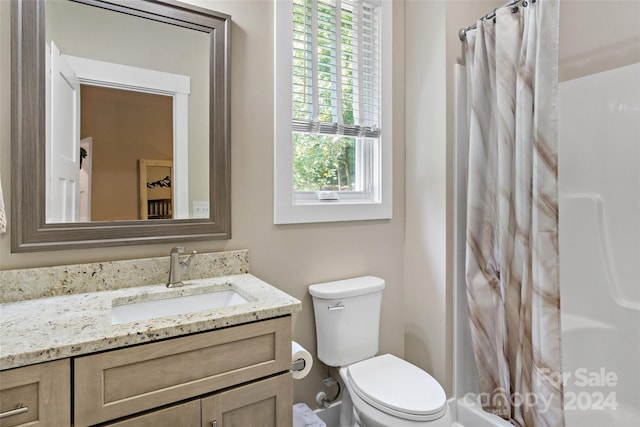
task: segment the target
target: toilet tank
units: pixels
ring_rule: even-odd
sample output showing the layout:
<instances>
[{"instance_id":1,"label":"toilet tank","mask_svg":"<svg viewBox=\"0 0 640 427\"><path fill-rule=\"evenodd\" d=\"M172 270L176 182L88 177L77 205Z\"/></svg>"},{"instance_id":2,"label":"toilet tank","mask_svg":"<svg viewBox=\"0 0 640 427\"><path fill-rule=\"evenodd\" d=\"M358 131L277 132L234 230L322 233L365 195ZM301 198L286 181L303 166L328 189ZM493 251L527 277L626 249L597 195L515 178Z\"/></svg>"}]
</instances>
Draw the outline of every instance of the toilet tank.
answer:
<instances>
[{"instance_id":1,"label":"toilet tank","mask_svg":"<svg viewBox=\"0 0 640 427\"><path fill-rule=\"evenodd\" d=\"M317 358L329 366L338 367L348 365L374 356L378 353L381 298L385 283L383 279L372 276L363 276L354 278L317 284L309 286L309 292L312 296L315 316L317 343Z\"/></svg>"}]
</instances>

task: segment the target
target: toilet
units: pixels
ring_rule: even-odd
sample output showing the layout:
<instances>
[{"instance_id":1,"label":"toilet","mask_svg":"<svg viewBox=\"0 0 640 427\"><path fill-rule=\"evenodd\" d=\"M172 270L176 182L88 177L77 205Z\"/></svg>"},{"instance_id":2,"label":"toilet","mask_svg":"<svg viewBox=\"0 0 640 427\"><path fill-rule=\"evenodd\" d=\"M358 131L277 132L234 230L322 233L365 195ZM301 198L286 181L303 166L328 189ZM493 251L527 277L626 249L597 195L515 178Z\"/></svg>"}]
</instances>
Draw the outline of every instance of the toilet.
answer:
<instances>
[{"instance_id":1,"label":"toilet","mask_svg":"<svg viewBox=\"0 0 640 427\"><path fill-rule=\"evenodd\" d=\"M447 409L446 395L442 387L431 375L410 363L390 354L378 355L380 313L382 293L386 283L383 279L371 276L354 278L311 285L308 290L313 300L317 338L317 358L328 366L336 367L346 388L343 392L339 427L451 427L452 421Z\"/></svg>"}]
</instances>

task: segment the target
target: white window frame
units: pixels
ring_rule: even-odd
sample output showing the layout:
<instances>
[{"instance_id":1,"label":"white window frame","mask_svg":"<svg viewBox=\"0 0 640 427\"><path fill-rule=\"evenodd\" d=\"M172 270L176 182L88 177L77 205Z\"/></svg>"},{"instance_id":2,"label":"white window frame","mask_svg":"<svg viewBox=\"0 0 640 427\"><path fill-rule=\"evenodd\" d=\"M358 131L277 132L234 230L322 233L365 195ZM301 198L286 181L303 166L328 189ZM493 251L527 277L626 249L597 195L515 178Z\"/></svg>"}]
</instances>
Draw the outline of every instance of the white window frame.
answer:
<instances>
[{"instance_id":1,"label":"white window frame","mask_svg":"<svg viewBox=\"0 0 640 427\"><path fill-rule=\"evenodd\" d=\"M370 147L364 150L357 150L359 155L373 156L373 162L363 162L373 164L371 184L372 188L368 191L339 192L340 200L318 200L317 192L309 191L295 191L293 186L292 67L292 25L293 8L291 0L275 0L275 67L274 96L275 100L274 117L275 123L274 146L274 224L281 224L386 219L392 218L392 98L392 0L382 0L381 27L381 135L377 143L361 145Z\"/></svg>"}]
</instances>

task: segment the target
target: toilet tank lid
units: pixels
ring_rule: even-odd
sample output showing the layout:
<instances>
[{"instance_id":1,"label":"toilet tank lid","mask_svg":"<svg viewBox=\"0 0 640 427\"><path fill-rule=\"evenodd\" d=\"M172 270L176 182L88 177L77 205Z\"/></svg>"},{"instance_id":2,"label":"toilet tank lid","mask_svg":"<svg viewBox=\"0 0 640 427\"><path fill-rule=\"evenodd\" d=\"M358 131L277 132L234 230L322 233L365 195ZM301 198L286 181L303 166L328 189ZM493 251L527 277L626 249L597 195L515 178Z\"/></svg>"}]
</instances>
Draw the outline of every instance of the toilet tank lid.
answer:
<instances>
[{"instance_id":1,"label":"toilet tank lid","mask_svg":"<svg viewBox=\"0 0 640 427\"><path fill-rule=\"evenodd\" d=\"M382 279L374 276L363 276L354 278L334 281L316 284L309 286L309 293L314 297L322 299L331 299L351 297L383 291L386 282Z\"/></svg>"}]
</instances>

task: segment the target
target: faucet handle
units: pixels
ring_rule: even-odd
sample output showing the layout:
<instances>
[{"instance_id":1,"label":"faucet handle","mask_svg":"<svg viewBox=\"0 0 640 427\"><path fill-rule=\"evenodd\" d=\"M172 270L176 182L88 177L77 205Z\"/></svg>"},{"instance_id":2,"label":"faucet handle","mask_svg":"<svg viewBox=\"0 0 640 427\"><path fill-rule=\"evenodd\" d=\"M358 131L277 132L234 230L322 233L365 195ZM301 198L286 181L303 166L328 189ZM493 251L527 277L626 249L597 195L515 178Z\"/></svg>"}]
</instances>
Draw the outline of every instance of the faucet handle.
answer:
<instances>
[{"instance_id":1,"label":"faucet handle","mask_svg":"<svg viewBox=\"0 0 640 427\"><path fill-rule=\"evenodd\" d=\"M184 251L184 246L176 246L178 247L173 247L170 252L171 255L178 254L182 254Z\"/></svg>"},{"instance_id":2,"label":"faucet handle","mask_svg":"<svg viewBox=\"0 0 640 427\"><path fill-rule=\"evenodd\" d=\"M181 261L181 263L185 268L189 266L191 262L193 257L197 254L197 251L195 250L194 249L186 261Z\"/></svg>"}]
</instances>

